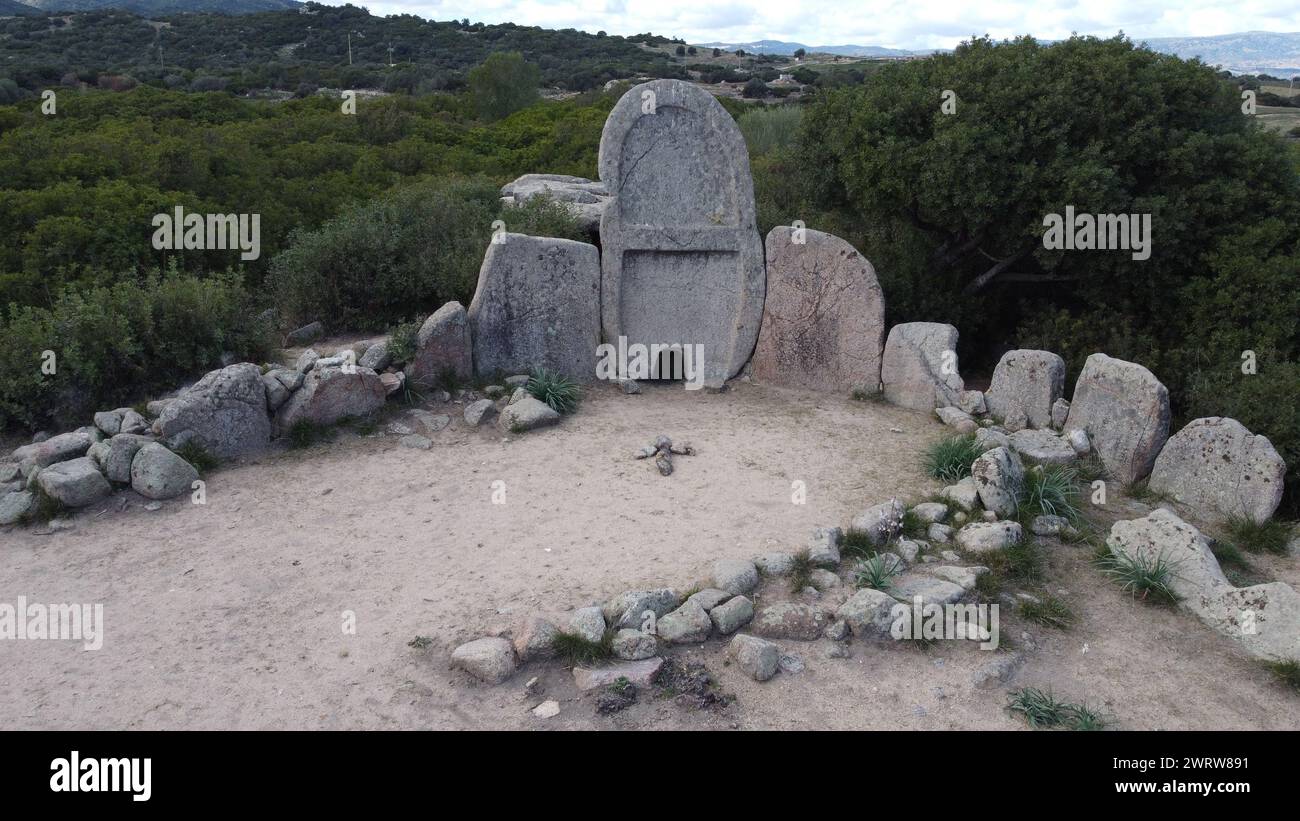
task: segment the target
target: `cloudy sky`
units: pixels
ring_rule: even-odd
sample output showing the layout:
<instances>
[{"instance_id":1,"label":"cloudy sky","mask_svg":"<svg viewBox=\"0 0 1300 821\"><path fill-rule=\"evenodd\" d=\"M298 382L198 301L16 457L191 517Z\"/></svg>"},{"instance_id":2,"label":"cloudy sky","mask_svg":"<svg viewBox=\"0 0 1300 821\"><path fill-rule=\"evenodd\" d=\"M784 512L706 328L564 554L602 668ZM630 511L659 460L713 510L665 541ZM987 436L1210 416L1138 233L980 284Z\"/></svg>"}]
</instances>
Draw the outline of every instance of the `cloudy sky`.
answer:
<instances>
[{"instance_id":1,"label":"cloudy sky","mask_svg":"<svg viewBox=\"0 0 1300 821\"><path fill-rule=\"evenodd\" d=\"M505 22L627 35L649 31L697 42L744 42L762 39L778 39L816 45L858 44L914 49L950 47L973 34L988 34L1000 38L1029 33L1044 39L1064 38L1075 32L1107 36L1122 30L1132 37L1203 36L1253 30L1300 32L1300 3L1295 0L1019 0L982 2L963 9L957 0L671 0L376 0L351 0L377 14L408 13L439 20L468 18L473 22Z\"/></svg>"}]
</instances>

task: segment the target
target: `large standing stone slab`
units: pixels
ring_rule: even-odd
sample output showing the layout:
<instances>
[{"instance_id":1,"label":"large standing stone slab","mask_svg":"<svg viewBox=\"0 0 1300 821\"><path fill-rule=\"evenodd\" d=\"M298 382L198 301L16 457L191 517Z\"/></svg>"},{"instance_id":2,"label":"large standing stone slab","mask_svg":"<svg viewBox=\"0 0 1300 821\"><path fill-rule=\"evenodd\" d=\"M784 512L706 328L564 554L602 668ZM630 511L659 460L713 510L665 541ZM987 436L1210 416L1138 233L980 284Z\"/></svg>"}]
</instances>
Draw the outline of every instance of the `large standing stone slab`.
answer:
<instances>
[{"instance_id":1,"label":"large standing stone slab","mask_svg":"<svg viewBox=\"0 0 1300 821\"><path fill-rule=\"evenodd\" d=\"M959 334L955 326L939 323L913 322L896 325L890 330L884 349L881 374L884 396L890 403L929 413L939 407L956 405L965 386L957 368L956 349Z\"/></svg>"},{"instance_id":2,"label":"large standing stone slab","mask_svg":"<svg viewBox=\"0 0 1300 821\"><path fill-rule=\"evenodd\" d=\"M1065 428L1085 430L1107 473L1117 481L1128 485L1148 475L1168 435L1170 420L1168 390L1143 366L1098 353L1089 356L1076 383Z\"/></svg>"},{"instance_id":3,"label":"large standing stone slab","mask_svg":"<svg viewBox=\"0 0 1300 821\"><path fill-rule=\"evenodd\" d=\"M757 226L747 147L735 122L713 96L691 84L676 80L658 80L634 86L617 103L605 123L599 151L599 175L613 196L602 216L602 320L605 340L615 344L622 335L631 345L703 345L704 384L716 387L737 374L751 355L759 332L765 287L763 249Z\"/></svg>"},{"instance_id":4,"label":"large standing stone slab","mask_svg":"<svg viewBox=\"0 0 1300 821\"><path fill-rule=\"evenodd\" d=\"M486 377L497 372L520 373L539 366L577 380L593 380L595 373L596 350L600 342L600 260L595 246L570 240L502 233L490 243L481 268L476 292L468 310L475 372Z\"/></svg>"},{"instance_id":5,"label":"large standing stone slab","mask_svg":"<svg viewBox=\"0 0 1300 821\"><path fill-rule=\"evenodd\" d=\"M1055 353L1039 350L1011 350L1002 356L994 371L989 389L985 395L988 411L1000 420L1019 412L1023 413L1031 428L1048 428L1052 421L1052 406L1063 394L1065 374L1065 362Z\"/></svg>"},{"instance_id":6,"label":"large standing stone slab","mask_svg":"<svg viewBox=\"0 0 1300 821\"><path fill-rule=\"evenodd\" d=\"M1219 517L1242 516L1261 523L1268 520L1281 502L1286 464L1266 437L1253 434L1239 422L1231 418L1209 417L1194 420L1167 441L1156 459L1149 483L1151 490L1164 494L1205 514L1215 514Z\"/></svg>"},{"instance_id":7,"label":"large standing stone slab","mask_svg":"<svg viewBox=\"0 0 1300 821\"><path fill-rule=\"evenodd\" d=\"M265 388L259 367L250 363L240 363L210 372L166 407L155 423L155 430L173 446L191 439L215 457L224 459L260 450L267 446L271 431Z\"/></svg>"},{"instance_id":8,"label":"large standing stone slab","mask_svg":"<svg viewBox=\"0 0 1300 821\"><path fill-rule=\"evenodd\" d=\"M754 358L753 376L762 381L824 391L879 390L881 358L883 353L885 302L872 265L845 240L819 231L777 225L765 239L767 286L760 332Z\"/></svg>"},{"instance_id":9,"label":"large standing stone slab","mask_svg":"<svg viewBox=\"0 0 1300 821\"><path fill-rule=\"evenodd\" d=\"M405 369L406 378L418 386L428 386L436 384L444 371L454 372L462 378L469 378L473 372L472 342L468 313L459 302L452 301L445 304L425 320L417 334L417 350Z\"/></svg>"}]
</instances>

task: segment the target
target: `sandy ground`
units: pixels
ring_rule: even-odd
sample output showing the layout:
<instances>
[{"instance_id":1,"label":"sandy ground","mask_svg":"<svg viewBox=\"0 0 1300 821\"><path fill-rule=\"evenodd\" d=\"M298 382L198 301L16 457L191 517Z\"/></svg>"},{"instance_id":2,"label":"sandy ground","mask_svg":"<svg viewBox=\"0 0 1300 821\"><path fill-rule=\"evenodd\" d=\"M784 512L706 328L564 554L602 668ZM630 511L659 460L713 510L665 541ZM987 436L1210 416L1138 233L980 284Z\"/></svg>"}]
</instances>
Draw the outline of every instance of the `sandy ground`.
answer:
<instances>
[{"instance_id":1,"label":"sandy ground","mask_svg":"<svg viewBox=\"0 0 1300 821\"><path fill-rule=\"evenodd\" d=\"M966 643L944 642L926 651L854 641L849 659L828 659L829 642L783 642L807 667L759 685L726 664L721 640L673 652L706 664L736 703L718 712L647 697L614 717L600 716L558 662L532 662L501 687L486 686L449 667L449 650L462 641L507 628L535 609L558 613L640 586L693 586L714 559L800 548L815 525L845 524L859 509L895 496L915 501L939 488L920 471L921 451L945 431L935 420L890 406L743 384L721 395L656 385L631 398L604 386L591 391L580 412L555 428L519 436L466 428L455 404L428 407L453 418L428 452L399 447L396 436L341 434L335 442L303 451L273 452L207 476L207 504L175 499L152 513L129 491L77 515L74 530L47 535L16 528L1 533L0 600L103 603L107 634L102 650L85 652L78 641L0 641L0 727L129 729L460 728L1015 728L1022 725L1004 712L1006 687L976 689L971 677L992 655ZM1013 686L1036 685L1098 708L1122 728L1300 728L1297 701L1233 646L1182 614L1137 604L1102 581L1085 560L1088 548L1050 544L1050 588L1071 602L1081 622L1065 634L1003 618L1003 632L1026 658ZM691 441L700 453L677 459L677 472L667 479L629 454L659 433ZM562 703L559 716L539 720L528 711L545 697ZM1294 562L1279 559L1262 570L1296 584ZM806 504L791 503L794 481L806 482ZM491 502L496 481L505 482L505 504ZM406 645L417 634L434 640L423 650ZM356 633L344 633L346 613L355 613ZM762 596L787 595L772 581ZM523 684L535 675L540 686L526 694Z\"/></svg>"}]
</instances>

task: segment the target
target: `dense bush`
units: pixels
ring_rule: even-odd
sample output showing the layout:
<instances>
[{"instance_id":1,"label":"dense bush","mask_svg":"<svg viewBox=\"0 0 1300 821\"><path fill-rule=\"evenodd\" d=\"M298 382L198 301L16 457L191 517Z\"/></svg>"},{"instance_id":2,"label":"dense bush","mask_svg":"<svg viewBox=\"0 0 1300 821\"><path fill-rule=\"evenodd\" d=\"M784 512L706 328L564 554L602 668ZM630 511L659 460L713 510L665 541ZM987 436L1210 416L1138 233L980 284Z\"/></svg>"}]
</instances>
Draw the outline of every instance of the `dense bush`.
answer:
<instances>
[{"instance_id":1,"label":"dense bush","mask_svg":"<svg viewBox=\"0 0 1300 821\"><path fill-rule=\"evenodd\" d=\"M294 323L322 319L332 327L376 331L419 312L428 313L450 299L469 305L482 261L496 221L500 219L511 232L586 240L580 228L561 206L536 198L524 207L505 211L500 204L498 186L483 180L440 178L402 188L386 196L351 208L319 229L296 233L288 249L273 260L269 281L274 299L283 317Z\"/></svg>"},{"instance_id":2,"label":"dense bush","mask_svg":"<svg viewBox=\"0 0 1300 821\"><path fill-rule=\"evenodd\" d=\"M86 425L93 412L147 399L153 392L173 389L184 380L220 365L223 352L258 362L270 353L269 329L259 317L258 309L235 275L226 274L200 278L174 270L154 272L139 279L127 278L113 285L63 293L50 308L12 306L0 322L0 429L16 422L31 427L47 424ZM46 350L53 353L54 373L45 373Z\"/></svg>"}]
</instances>

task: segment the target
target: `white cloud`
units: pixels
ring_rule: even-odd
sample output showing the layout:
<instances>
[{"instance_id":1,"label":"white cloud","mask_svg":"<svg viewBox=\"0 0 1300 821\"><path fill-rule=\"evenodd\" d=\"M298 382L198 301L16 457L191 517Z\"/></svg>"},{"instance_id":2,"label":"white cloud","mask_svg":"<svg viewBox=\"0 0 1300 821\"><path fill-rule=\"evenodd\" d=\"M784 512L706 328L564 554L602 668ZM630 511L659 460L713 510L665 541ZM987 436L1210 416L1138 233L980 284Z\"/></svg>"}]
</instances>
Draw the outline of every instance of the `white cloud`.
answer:
<instances>
[{"instance_id":1,"label":"white cloud","mask_svg":"<svg viewBox=\"0 0 1300 821\"><path fill-rule=\"evenodd\" d=\"M951 0L725 0L716 3L693 0L402 0L361 1L375 14L409 13L436 20L468 19L488 23L503 22L629 35L648 31L698 42L776 39L818 45L855 44L917 49L953 46L973 34L988 34L999 39L1028 33L1044 39L1059 39L1074 33L1109 36L1121 30L1136 39L1171 36L1205 36L1249 30L1300 31L1300 6L1291 0L1105 0L1020 0L974 4L961 9Z\"/></svg>"}]
</instances>

